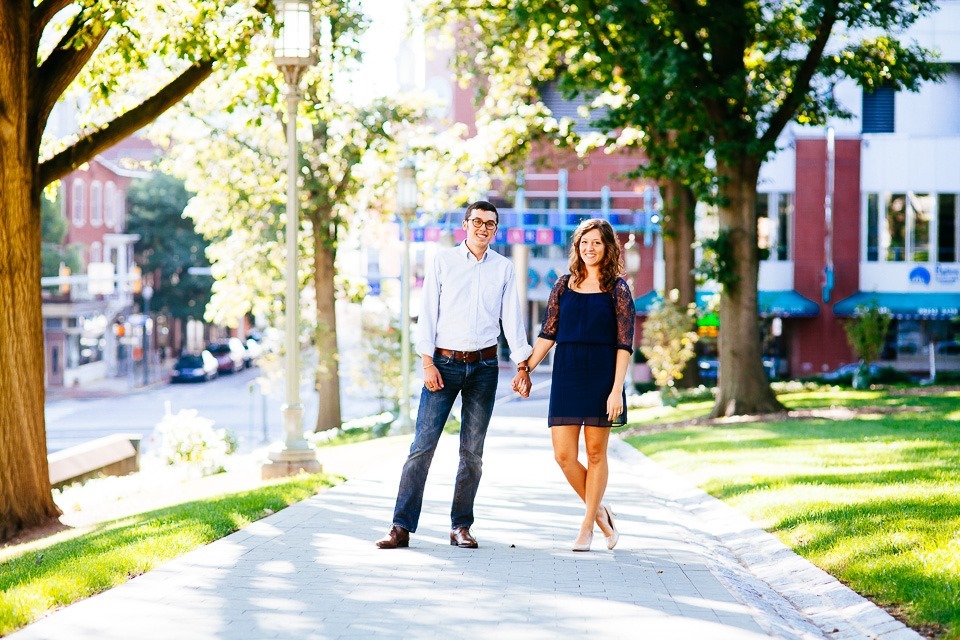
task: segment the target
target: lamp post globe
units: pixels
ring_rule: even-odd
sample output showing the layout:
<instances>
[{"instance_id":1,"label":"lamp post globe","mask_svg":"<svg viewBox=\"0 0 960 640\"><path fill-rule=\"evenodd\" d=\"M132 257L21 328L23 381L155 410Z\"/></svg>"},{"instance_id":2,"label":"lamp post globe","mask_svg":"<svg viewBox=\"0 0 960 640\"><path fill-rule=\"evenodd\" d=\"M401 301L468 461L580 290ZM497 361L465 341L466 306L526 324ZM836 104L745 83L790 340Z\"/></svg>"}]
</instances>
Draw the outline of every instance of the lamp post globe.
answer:
<instances>
[{"instance_id":1,"label":"lamp post globe","mask_svg":"<svg viewBox=\"0 0 960 640\"><path fill-rule=\"evenodd\" d=\"M276 16L280 26L274 49L274 62L283 73L286 85L286 134L288 145L287 171L286 234L285 352L285 401L282 408L285 439L272 449L262 469L262 477L269 478L291 475L301 471L318 472L322 469L314 452L303 437L302 420L304 409L300 400L299 337L298 235L299 223L297 177L300 159L296 136L297 107L301 96L299 86L303 74L315 61L314 54L313 19L309 2L298 0L279 0L276 4Z\"/></svg>"},{"instance_id":2,"label":"lamp post globe","mask_svg":"<svg viewBox=\"0 0 960 640\"><path fill-rule=\"evenodd\" d=\"M418 192L415 161L408 157L398 166L396 201L397 214L400 220L403 240L402 257L400 317L401 321L401 384L398 417L391 426L392 432L411 433L415 427L410 414L410 376L411 364L410 323L410 226L415 216L418 202Z\"/></svg>"}]
</instances>

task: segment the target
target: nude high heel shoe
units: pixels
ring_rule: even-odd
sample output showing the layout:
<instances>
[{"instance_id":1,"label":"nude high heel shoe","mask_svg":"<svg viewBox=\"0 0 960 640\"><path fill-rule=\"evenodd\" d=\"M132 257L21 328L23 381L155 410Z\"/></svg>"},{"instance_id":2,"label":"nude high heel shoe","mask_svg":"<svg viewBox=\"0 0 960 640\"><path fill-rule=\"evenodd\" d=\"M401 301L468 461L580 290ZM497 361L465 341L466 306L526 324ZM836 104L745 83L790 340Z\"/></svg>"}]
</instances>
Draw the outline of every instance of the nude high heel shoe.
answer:
<instances>
[{"instance_id":1,"label":"nude high heel shoe","mask_svg":"<svg viewBox=\"0 0 960 640\"><path fill-rule=\"evenodd\" d=\"M582 543L577 543L576 540L572 546L572 551L579 552L586 552L590 550L592 544L593 536L593 532L592 530L587 538L586 542Z\"/></svg>"},{"instance_id":2,"label":"nude high heel shoe","mask_svg":"<svg viewBox=\"0 0 960 640\"><path fill-rule=\"evenodd\" d=\"M619 533L616 527L613 517L614 513L608 505L601 505L601 507L604 511L610 528L613 532L610 536L605 536L608 550L613 550L618 542L619 538Z\"/></svg>"}]
</instances>

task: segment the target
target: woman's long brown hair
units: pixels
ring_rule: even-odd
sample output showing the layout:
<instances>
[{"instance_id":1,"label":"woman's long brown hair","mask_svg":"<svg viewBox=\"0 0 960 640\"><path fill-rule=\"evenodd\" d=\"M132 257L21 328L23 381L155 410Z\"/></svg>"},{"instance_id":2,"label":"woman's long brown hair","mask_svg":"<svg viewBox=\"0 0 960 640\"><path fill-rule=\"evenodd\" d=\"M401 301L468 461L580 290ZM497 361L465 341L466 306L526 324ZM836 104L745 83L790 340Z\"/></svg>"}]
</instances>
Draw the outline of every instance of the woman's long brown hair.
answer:
<instances>
[{"instance_id":1,"label":"woman's long brown hair","mask_svg":"<svg viewBox=\"0 0 960 640\"><path fill-rule=\"evenodd\" d=\"M621 261L621 248L611 225L606 220L598 219L589 219L580 223L574 232L569 254L569 268L573 287L577 286L586 279L586 267L579 253L579 243L585 233L595 229L599 230L605 251L599 266L599 276L601 291L612 291L618 278L623 272Z\"/></svg>"}]
</instances>

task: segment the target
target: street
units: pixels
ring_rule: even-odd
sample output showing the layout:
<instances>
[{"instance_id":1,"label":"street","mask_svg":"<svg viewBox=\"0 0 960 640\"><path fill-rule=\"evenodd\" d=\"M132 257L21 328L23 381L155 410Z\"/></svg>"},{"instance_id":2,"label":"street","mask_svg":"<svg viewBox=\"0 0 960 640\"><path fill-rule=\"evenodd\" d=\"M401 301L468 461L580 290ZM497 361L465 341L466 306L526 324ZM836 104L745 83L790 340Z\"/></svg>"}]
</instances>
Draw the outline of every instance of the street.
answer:
<instances>
[{"instance_id":1,"label":"street","mask_svg":"<svg viewBox=\"0 0 960 640\"><path fill-rule=\"evenodd\" d=\"M48 400L45 410L48 453L114 433L142 434L144 449L150 448L148 438L168 409L173 413L186 409L196 409L200 416L214 420L214 428L224 428L235 434L242 452L282 438L282 419L280 408L283 403L283 384L275 384L267 397L262 396L256 380L261 372L256 367L238 373L222 376L210 382L172 385L165 384L149 389L110 397L60 398ZM341 399L343 420L349 420L380 412L379 403L373 398L350 396L350 383L344 379L341 383ZM304 427L310 430L316 418L318 400L308 381L300 390L305 409ZM124 387L126 382L121 380L116 383Z\"/></svg>"}]
</instances>

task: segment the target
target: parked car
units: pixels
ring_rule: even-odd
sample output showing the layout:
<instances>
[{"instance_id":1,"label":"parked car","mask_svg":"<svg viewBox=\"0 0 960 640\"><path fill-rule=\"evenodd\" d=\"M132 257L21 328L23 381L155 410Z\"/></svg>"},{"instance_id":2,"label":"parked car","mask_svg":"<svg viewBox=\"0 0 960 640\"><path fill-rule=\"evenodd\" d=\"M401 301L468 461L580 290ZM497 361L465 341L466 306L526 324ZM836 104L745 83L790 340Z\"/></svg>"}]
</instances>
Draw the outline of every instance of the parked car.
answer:
<instances>
[{"instance_id":1,"label":"parked car","mask_svg":"<svg viewBox=\"0 0 960 640\"><path fill-rule=\"evenodd\" d=\"M242 364L241 368L245 369L252 366L253 356L243 341L236 337L232 337L227 340L231 350L235 353L241 355Z\"/></svg>"},{"instance_id":2,"label":"parked car","mask_svg":"<svg viewBox=\"0 0 960 640\"><path fill-rule=\"evenodd\" d=\"M841 366L834 370L820 374L818 377L826 381L837 381L849 383L853 376L860 367L860 363L848 363ZM876 363L872 363L869 368L870 375L873 376L877 374L880 368Z\"/></svg>"},{"instance_id":3,"label":"parked car","mask_svg":"<svg viewBox=\"0 0 960 640\"><path fill-rule=\"evenodd\" d=\"M942 342L937 345L937 354L942 355L955 356L960 355L960 342L956 341L948 341L946 342Z\"/></svg>"},{"instance_id":4,"label":"parked car","mask_svg":"<svg viewBox=\"0 0 960 640\"><path fill-rule=\"evenodd\" d=\"M211 380L217 377L219 372L218 361L210 352L205 350L199 354L187 354L181 355L174 365L170 375L170 383L187 382L201 382Z\"/></svg>"},{"instance_id":5,"label":"parked car","mask_svg":"<svg viewBox=\"0 0 960 640\"><path fill-rule=\"evenodd\" d=\"M262 356L264 350L258 341L252 338L248 338L245 342L244 345L249 362L248 366L252 366L258 358Z\"/></svg>"},{"instance_id":6,"label":"parked car","mask_svg":"<svg viewBox=\"0 0 960 640\"><path fill-rule=\"evenodd\" d=\"M705 383L710 382L716 382L718 378L719 364L717 359L702 358L698 362L699 370L701 381Z\"/></svg>"},{"instance_id":7,"label":"parked car","mask_svg":"<svg viewBox=\"0 0 960 640\"><path fill-rule=\"evenodd\" d=\"M714 383L718 380L719 366L719 361L715 358L700 358L698 362L700 377L704 383ZM777 379L777 364L774 358L767 357L762 358L763 367L767 374L769 379Z\"/></svg>"},{"instance_id":8,"label":"parked car","mask_svg":"<svg viewBox=\"0 0 960 640\"><path fill-rule=\"evenodd\" d=\"M244 353L242 347L237 348L240 345L233 345L228 341L219 341L209 344L207 349L216 359L218 363L218 369L220 373L230 373L241 371L244 367Z\"/></svg>"},{"instance_id":9,"label":"parked car","mask_svg":"<svg viewBox=\"0 0 960 640\"><path fill-rule=\"evenodd\" d=\"M916 377L892 367L874 362L869 365L869 377L871 382L878 383L890 383L915 381ZM859 363L847 363L834 370L815 376L814 379L842 385L852 384L853 377L860 365Z\"/></svg>"}]
</instances>

